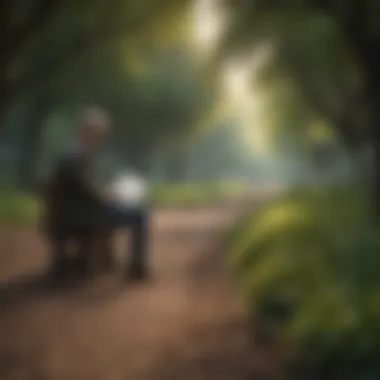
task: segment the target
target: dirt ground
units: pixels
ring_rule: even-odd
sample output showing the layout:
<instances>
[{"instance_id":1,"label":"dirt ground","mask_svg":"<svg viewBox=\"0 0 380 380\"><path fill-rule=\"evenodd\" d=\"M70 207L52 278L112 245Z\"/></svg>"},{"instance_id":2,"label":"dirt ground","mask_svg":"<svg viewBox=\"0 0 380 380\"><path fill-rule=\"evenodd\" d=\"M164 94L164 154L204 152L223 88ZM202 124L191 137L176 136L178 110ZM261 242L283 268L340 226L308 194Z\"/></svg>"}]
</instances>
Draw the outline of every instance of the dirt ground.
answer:
<instances>
[{"instance_id":1,"label":"dirt ground","mask_svg":"<svg viewBox=\"0 0 380 380\"><path fill-rule=\"evenodd\" d=\"M248 339L246 318L243 308L223 259L223 250L219 243L225 232L238 215L247 209L248 205L232 205L189 210L157 210L153 213L150 257L154 274L151 282L144 284L123 284L120 274L104 275L92 282L59 292L45 288L43 274L48 264L48 251L34 229L4 227L0 228L0 280L3 284L0 289L0 380L7 380L176 380L232 380L277 379L281 377L265 376L277 371L273 355L253 349Z\"/></svg>"}]
</instances>

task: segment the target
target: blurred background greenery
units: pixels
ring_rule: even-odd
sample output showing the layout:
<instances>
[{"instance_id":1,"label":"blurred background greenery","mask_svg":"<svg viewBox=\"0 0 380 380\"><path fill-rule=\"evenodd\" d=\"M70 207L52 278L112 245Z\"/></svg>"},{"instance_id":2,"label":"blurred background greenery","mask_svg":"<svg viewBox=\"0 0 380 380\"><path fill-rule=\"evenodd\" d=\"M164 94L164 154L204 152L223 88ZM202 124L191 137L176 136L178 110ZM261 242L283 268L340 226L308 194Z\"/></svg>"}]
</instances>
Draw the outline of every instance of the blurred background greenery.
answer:
<instances>
[{"instance_id":1,"label":"blurred background greenery","mask_svg":"<svg viewBox=\"0 0 380 380\"><path fill-rule=\"evenodd\" d=\"M379 309L378 258L380 243L377 234L380 205L380 25L380 3L375 0L277 0L270 1L228 0L128 0L80 2L72 1L1 1L0 9L0 223L34 223L39 213L38 184L48 176L58 154L75 134L77 115L83 107L95 104L106 108L112 116L112 132L101 162L104 182L128 168L138 171L152 183L151 202L167 206L190 206L226 201L265 186L280 186L287 191L283 198L267 202L236 226L226 244L249 310L265 317L296 352L295 366L319 379L378 379L380 375Z\"/></svg>"}]
</instances>

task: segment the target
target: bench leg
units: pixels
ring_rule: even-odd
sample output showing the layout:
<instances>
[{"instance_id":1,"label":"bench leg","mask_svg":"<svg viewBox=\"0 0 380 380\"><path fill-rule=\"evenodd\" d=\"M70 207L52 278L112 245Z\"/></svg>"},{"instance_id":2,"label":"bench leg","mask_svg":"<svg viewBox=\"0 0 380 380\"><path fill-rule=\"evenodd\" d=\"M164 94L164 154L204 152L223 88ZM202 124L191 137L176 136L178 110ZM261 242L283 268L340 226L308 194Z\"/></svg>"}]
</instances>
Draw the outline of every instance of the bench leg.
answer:
<instances>
[{"instance_id":1,"label":"bench leg","mask_svg":"<svg viewBox=\"0 0 380 380\"><path fill-rule=\"evenodd\" d=\"M113 270L115 264L113 254L113 231L105 231L98 239L98 243L96 249L96 260L99 267L102 272L105 271L107 272Z\"/></svg>"},{"instance_id":2,"label":"bench leg","mask_svg":"<svg viewBox=\"0 0 380 380\"><path fill-rule=\"evenodd\" d=\"M58 280L62 280L66 278L69 273L70 267L70 263L65 251L63 243L56 243L54 247L51 268L51 275L54 281Z\"/></svg>"},{"instance_id":3,"label":"bench leg","mask_svg":"<svg viewBox=\"0 0 380 380\"><path fill-rule=\"evenodd\" d=\"M94 239L88 238L80 241L79 244L77 255L75 262L75 268L77 273L81 276L86 276L91 274L93 267L91 258L94 247Z\"/></svg>"},{"instance_id":4,"label":"bench leg","mask_svg":"<svg viewBox=\"0 0 380 380\"><path fill-rule=\"evenodd\" d=\"M88 275L92 276L100 272L101 273L110 271L113 267L114 261L113 262L111 233L107 232L108 233L100 234L97 236L85 239L80 244L80 248L78 253L77 268L81 275Z\"/></svg>"},{"instance_id":5,"label":"bench leg","mask_svg":"<svg viewBox=\"0 0 380 380\"><path fill-rule=\"evenodd\" d=\"M92 276L100 272L104 273L110 271L114 268L114 262L112 246L112 233L108 231L93 237L89 237L77 240L75 247L76 247L76 257L74 258L67 256L67 245L65 241L53 242L53 254L51 268L51 275L54 281L59 280L63 280L67 278L71 275L83 277L84 276Z\"/></svg>"},{"instance_id":6,"label":"bench leg","mask_svg":"<svg viewBox=\"0 0 380 380\"><path fill-rule=\"evenodd\" d=\"M89 239L84 241L76 241L74 246L76 255L73 258L68 251L68 242L66 241L59 242L54 244L54 248L51 269L51 274L54 281L60 281L68 279L72 276L76 277L77 275L82 276L88 273L90 268L88 261L88 253L91 248L90 245L91 241ZM74 253L71 249L71 254Z\"/></svg>"}]
</instances>

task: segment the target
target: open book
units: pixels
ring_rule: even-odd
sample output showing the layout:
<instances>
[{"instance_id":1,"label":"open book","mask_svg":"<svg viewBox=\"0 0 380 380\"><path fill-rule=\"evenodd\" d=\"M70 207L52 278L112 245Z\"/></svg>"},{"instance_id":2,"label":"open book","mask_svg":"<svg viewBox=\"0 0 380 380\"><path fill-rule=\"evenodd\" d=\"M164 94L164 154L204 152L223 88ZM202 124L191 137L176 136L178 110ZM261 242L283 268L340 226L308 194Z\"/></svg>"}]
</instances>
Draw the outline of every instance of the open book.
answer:
<instances>
[{"instance_id":1,"label":"open book","mask_svg":"<svg viewBox=\"0 0 380 380\"><path fill-rule=\"evenodd\" d=\"M142 206L147 202L148 194L148 187L145 181L141 177L136 174L132 173L119 175L110 185L109 190L115 196L117 200L128 206L134 207L138 207Z\"/></svg>"}]
</instances>

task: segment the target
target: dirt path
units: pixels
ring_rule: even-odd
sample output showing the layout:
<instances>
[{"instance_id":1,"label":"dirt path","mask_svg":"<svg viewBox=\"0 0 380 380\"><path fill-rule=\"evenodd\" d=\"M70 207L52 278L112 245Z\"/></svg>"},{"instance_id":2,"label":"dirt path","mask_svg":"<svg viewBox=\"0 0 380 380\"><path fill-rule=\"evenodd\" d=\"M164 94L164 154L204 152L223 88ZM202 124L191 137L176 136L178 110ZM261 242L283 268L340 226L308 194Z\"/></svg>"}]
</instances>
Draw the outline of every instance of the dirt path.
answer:
<instances>
[{"instance_id":1,"label":"dirt path","mask_svg":"<svg viewBox=\"0 0 380 380\"><path fill-rule=\"evenodd\" d=\"M210 380L237 380L254 379L251 366L263 363L263 359L253 354L249 346L243 310L226 273L218 243L224 232L241 211L238 207L220 207L200 210L176 211L159 211L154 214L153 220L151 256L154 270L154 282L146 285L123 285L117 275L100 278L93 284L59 294L47 294L32 286L12 285L0 290L0 379L5 380L11 379L40 380L169 380L173 379ZM0 235L0 281L9 281L19 274L42 271L47 262L46 251L36 233L30 230L2 228Z\"/></svg>"}]
</instances>

